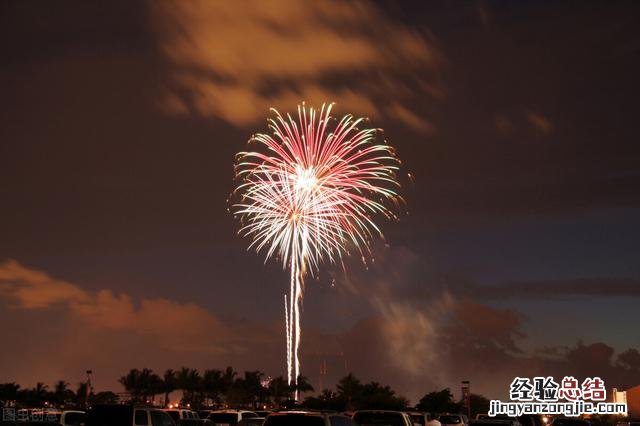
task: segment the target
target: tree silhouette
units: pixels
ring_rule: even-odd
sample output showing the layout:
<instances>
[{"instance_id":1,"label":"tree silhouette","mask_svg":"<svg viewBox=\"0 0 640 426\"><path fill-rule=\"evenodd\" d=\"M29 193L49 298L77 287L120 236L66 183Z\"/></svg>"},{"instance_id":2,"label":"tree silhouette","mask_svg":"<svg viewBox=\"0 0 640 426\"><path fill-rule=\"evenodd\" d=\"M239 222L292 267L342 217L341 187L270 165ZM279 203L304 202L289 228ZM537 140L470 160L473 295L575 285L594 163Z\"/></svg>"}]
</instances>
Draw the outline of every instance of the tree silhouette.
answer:
<instances>
[{"instance_id":1,"label":"tree silhouette","mask_svg":"<svg viewBox=\"0 0 640 426\"><path fill-rule=\"evenodd\" d=\"M35 387L26 391L26 401L28 405L33 406L43 406L46 401L53 399L53 395L48 390L48 386L42 382L38 382Z\"/></svg>"},{"instance_id":2,"label":"tree silhouette","mask_svg":"<svg viewBox=\"0 0 640 426\"><path fill-rule=\"evenodd\" d=\"M156 395L163 392L164 386L162 379L149 369L145 368L142 370L134 369L130 370L127 374L119 379L119 381L124 387L126 391L130 393L132 401L139 403L144 403L148 401Z\"/></svg>"},{"instance_id":3,"label":"tree silhouette","mask_svg":"<svg viewBox=\"0 0 640 426\"><path fill-rule=\"evenodd\" d=\"M164 400L164 405L165 407L169 405L169 394L175 390L177 386L176 372L172 369L167 369L164 373L162 378L163 390L165 395Z\"/></svg>"},{"instance_id":4,"label":"tree silhouette","mask_svg":"<svg viewBox=\"0 0 640 426\"><path fill-rule=\"evenodd\" d=\"M305 376L299 375L297 379L297 383L291 386L293 390L298 392L299 393L313 392L314 390L313 386L310 384L309 379Z\"/></svg>"},{"instance_id":5,"label":"tree silhouette","mask_svg":"<svg viewBox=\"0 0 640 426\"><path fill-rule=\"evenodd\" d=\"M230 365L223 371L221 379L223 393L227 394L233 385L234 384L237 373Z\"/></svg>"},{"instance_id":6,"label":"tree silhouette","mask_svg":"<svg viewBox=\"0 0 640 426\"><path fill-rule=\"evenodd\" d=\"M396 410L405 410L409 402L404 398L396 396L395 392L387 385L383 386L376 382L372 382L362 386L359 396L358 405L359 409L375 408L379 409Z\"/></svg>"},{"instance_id":7,"label":"tree silhouette","mask_svg":"<svg viewBox=\"0 0 640 426\"><path fill-rule=\"evenodd\" d=\"M13 382L7 383L0 384L0 401L13 401L18 400L20 391L20 385Z\"/></svg>"},{"instance_id":8,"label":"tree silhouette","mask_svg":"<svg viewBox=\"0 0 640 426\"><path fill-rule=\"evenodd\" d=\"M423 396L416 407L419 410L427 412L436 413L459 412L461 408L460 404L456 403L453 398L453 396L449 388L428 393Z\"/></svg>"},{"instance_id":9,"label":"tree silhouette","mask_svg":"<svg viewBox=\"0 0 640 426\"><path fill-rule=\"evenodd\" d=\"M269 394L273 400L273 402L276 407L280 407L282 402L289 399L291 395L292 391L291 387L288 383L282 376L278 376L270 381L268 389Z\"/></svg>"},{"instance_id":10,"label":"tree silhouette","mask_svg":"<svg viewBox=\"0 0 640 426\"><path fill-rule=\"evenodd\" d=\"M259 371L245 371L244 376L241 378L236 379L227 394L227 403L231 405L257 408L258 404L262 403L266 400L268 393L266 389L262 387L261 381L264 374Z\"/></svg>"},{"instance_id":11,"label":"tree silhouette","mask_svg":"<svg viewBox=\"0 0 640 426\"><path fill-rule=\"evenodd\" d=\"M59 406L66 406L70 404L73 400L75 396L73 392L69 388L69 383L63 380L59 380L54 384L54 388L53 397L55 403Z\"/></svg>"},{"instance_id":12,"label":"tree silhouette","mask_svg":"<svg viewBox=\"0 0 640 426\"><path fill-rule=\"evenodd\" d=\"M181 403L184 405L188 405L194 408L198 408L201 404L202 398L202 379L199 373L196 369L191 369L183 366L177 373L177 387L183 391L183 397Z\"/></svg>"},{"instance_id":13,"label":"tree silhouette","mask_svg":"<svg viewBox=\"0 0 640 426\"><path fill-rule=\"evenodd\" d=\"M353 403L354 399L358 397L360 392L362 391L362 385L359 379L358 379L351 373L341 379L338 383L337 387L338 395L344 399L346 403L346 409L350 410L354 409Z\"/></svg>"},{"instance_id":14,"label":"tree silhouette","mask_svg":"<svg viewBox=\"0 0 640 426\"><path fill-rule=\"evenodd\" d=\"M118 403L118 396L114 392L110 391L104 391L90 396L90 404L114 404Z\"/></svg>"},{"instance_id":15,"label":"tree silhouette","mask_svg":"<svg viewBox=\"0 0 640 426\"><path fill-rule=\"evenodd\" d=\"M488 413L490 405L490 400L482 395L471 393L469 397L470 407L470 414L473 419L477 414ZM464 401L460 400L458 404L461 410L464 406Z\"/></svg>"},{"instance_id":16,"label":"tree silhouette","mask_svg":"<svg viewBox=\"0 0 640 426\"><path fill-rule=\"evenodd\" d=\"M212 369L204 371L202 383L205 398L209 399L213 404L217 406L221 403L221 396L223 392L223 388L222 371L217 369Z\"/></svg>"},{"instance_id":17,"label":"tree silhouette","mask_svg":"<svg viewBox=\"0 0 640 426\"><path fill-rule=\"evenodd\" d=\"M404 410L408 402L388 386L377 382L363 383L351 373L339 380L336 392L325 388L318 396L307 397L301 405L290 398L295 390L302 394L314 390L307 377L298 376L297 387L290 386L282 375L270 380L267 387L263 386L264 373L257 370L247 371L240 377L231 366L223 370L213 369L205 370L202 376L196 369L183 367L177 371L167 368L162 378L149 369L131 369L118 380L129 394L131 402L155 404L157 395L164 395L158 402L167 404L170 391L183 390L183 404L199 410L205 399L214 404L226 403L231 406L256 408L271 401L277 407L304 407L340 411L358 409L387 409ZM80 382L75 393L69 387L69 383L62 379L53 384L53 392L49 391L46 384L39 382L34 388L22 389L15 383L0 384L0 405L7 401L16 401L17 407L41 407L47 400L58 406L82 408L92 404L119 402L118 395L110 391L103 391L96 394L88 393L88 382ZM426 394L418 406L426 412L458 411L458 404L453 401L451 393L447 388L441 391ZM486 398L472 394L472 411L486 406Z\"/></svg>"}]
</instances>

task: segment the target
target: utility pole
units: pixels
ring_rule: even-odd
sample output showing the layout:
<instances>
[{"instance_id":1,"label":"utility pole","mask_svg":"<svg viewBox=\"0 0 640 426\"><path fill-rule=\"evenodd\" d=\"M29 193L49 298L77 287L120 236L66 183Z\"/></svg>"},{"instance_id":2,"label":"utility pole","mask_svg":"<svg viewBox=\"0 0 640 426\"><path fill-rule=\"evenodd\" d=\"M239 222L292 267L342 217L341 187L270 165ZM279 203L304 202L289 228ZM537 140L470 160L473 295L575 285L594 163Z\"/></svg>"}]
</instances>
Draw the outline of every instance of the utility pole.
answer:
<instances>
[{"instance_id":1,"label":"utility pole","mask_svg":"<svg viewBox=\"0 0 640 426\"><path fill-rule=\"evenodd\" d=\"M323 360L320 365L319 378L319 387L318 392L322 392L324 388L324 377L326 376L327 372L326 359L323 359Z\"/></svg>"},{"instance_id":2,"label":"utility pole","mask_svg":"<svg viewBox=\"0 0 640 426\"><path fill-rule=\"evenodd\" d=\"M87 380L85 404L85 408L89 406L89 397L91 393L92 389L92 385L91 380L92 370L86 370Z\"/></svg>"}]
</instances>

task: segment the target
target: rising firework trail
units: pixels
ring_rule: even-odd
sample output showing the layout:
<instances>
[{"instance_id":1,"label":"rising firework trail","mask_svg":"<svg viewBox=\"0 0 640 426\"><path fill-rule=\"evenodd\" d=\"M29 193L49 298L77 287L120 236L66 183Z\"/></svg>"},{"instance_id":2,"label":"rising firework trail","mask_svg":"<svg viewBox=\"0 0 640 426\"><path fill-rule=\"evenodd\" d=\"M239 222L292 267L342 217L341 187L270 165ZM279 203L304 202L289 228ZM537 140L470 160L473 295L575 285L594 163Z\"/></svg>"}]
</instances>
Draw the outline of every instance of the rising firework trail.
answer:
<instances>
[{"instance_id":1,"label":"rising firework trail","mask_svg":"<svg viewBox=\"0 0 640 426\"><path fill-rule=\"evenodd\" d=\"M272 109L275 116L269 120L269 134L256 134L249 141L250 150L238 153L235 167L238 186L235 191L238 200L234 205L234 214L242 221L239 234L252 240L248 248L267 254L265 258L278 257L290 273L289 294L284 297L287 346L287 376L289 384L295 385L300 374L299 352L301 333L301 312L305 275L315 274L321 261L341 264L343 257L355 251L365 260L370 254L370 246L374 236L383 237L380 229L373 220L379 216L394 219L401 200L397 193L399 186L396 176L400 164L392 147L380 140L381 131L363 126L364 120L347 115L338 120L331 116L332 105L325 105L319 110L298 106L297 119Z\"/></svg>"}]
</instances>

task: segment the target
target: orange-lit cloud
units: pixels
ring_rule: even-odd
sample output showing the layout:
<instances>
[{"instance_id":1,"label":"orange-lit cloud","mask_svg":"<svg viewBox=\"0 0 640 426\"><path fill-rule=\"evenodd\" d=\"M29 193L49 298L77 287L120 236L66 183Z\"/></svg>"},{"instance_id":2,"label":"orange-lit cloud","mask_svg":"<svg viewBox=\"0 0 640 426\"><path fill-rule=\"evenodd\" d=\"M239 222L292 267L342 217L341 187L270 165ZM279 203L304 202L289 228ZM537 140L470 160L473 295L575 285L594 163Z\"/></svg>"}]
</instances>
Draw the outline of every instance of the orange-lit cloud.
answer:
<instances>
[{"instance_id":1,"label":"orange-lit cloud","mask_svg":"<svg viewBox=\"0 0 640 426\"><path fill-rule=\"evenodd\" d=\"M166 112L177 113L193 112L205 116L217 117L236 125L247 125L260 121L270 107L289 110L302 101L315 105L336 100L343 111L376 117L386 115L399 119L417 131L429 131L431 126L421 117L409 111L413 99L443 92L433 80L441 58L432 43L422 34L388 19L370 3L352 2L337 3L324 0L310 3L291 0L280 0L273 2L254 1L241 3L197 1L189 2L149 2L151 13L164 53L174 66L174 85L166 94L162 107ZM393 100L393 109L385 108Z\"/></svg>"},{"instance_id":2,"label":"orange-lit cloud","mask_svg":"<svg viewBox=\"0 0 640 426\"><path fill-rule=\"evenodd\" d=\"M12 260L0 263L0 295L15 309L44 309L59 306L75 317L78 322L100 331L106 330L131 332L153 338L160 346L174 348L184 351L222 352L242 347L242 334L237 333L206 310L192 303L180 303L165 299L157 298L141 299L137 307L130 295L124 294L115 294L109 290L102 290L95 293L89 292L74 284L52 278L45 273L29 269Z\"/></svg>"}]
</instances>

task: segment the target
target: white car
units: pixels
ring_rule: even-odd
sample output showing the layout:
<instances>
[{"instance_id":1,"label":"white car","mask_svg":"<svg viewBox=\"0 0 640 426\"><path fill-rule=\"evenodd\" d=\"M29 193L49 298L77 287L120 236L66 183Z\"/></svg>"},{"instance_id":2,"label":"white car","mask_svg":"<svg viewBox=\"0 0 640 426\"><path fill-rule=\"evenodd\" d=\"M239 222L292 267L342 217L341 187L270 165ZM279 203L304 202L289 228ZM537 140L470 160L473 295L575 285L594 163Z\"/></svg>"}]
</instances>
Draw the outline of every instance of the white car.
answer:
<instances>
[{"instance_id":1,"label":"white car","mask_svg":"<svg viewBox=\"0 0 640 426\"><path fill-rule=\"evenodd\" d=\"M422 426L442 426L438 420L432 418L430 414L428 413L416 411L406 412L410 417L413 423Z\"/></svg>"},{"instance_id":2,"label":"white car","mask_svg":"<svg viewBox=\"0 0 640 426\"><path fill-rule=\"evenodd\" d=\"M85 423L86 419L86 414L84 411L65 410L61 414L59 421L60 426L79 426Z\"/></svg>"},{"instance_id":3,"label":"white car","mask_svg":"<svg viewBox=\"0 0 640 426\"><path fill-rule=\"evenodd\" d=\"M211 412L207 419L211 420L216 426L228 426L237 425L240 421L244 419L249 418L259 417L257 413L251 411L239 410L218 410Z\"/></svg>"},{"instance_id":4,"label":"white car","mask_svg":"<svg viewBox=\"0 0 640 426\"><path fill-rule=\"evenodd\" d=\"M170 415L174 421L178 426L194 426L202 423L197 412L185 409L164 409L163 411Z\"/></svg>"}]
</instances>

